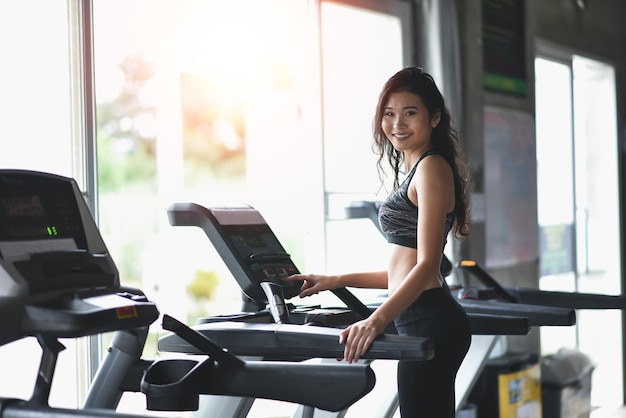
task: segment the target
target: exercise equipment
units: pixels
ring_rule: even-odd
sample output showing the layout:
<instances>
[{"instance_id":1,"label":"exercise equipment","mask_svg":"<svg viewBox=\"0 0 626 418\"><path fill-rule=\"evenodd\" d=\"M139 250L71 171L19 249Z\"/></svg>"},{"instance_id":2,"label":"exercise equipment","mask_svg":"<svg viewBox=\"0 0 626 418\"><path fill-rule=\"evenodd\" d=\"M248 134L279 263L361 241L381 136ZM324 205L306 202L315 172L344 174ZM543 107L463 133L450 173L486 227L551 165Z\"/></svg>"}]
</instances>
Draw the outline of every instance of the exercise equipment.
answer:
<instances>
[{"instance_id":1,"label":"exercise equipment","mask_svg":"<svg viewBox=\"0 0 626 418\"><path fill-rule=\"evenodd\" d=\"M201 360L188 358L157 361L148 368L141 384L142 392L146 394L148 409L161 410L194 411L199 409L199 394L211 394L235 396L253 396L261 398L293 402L330 411L339 411L347 408L373 389L376 377L370 367L366 365L347 366L338 364L323 364L319 365L264 361L244 361L214 343L202 333L187 326L168 315L163 316L163 328L170 331L183 341L197 350L197 354L207 354L208 358ZM274 375L281 379L272 379Z\"/></svg>"},{"instance_id":2,"label":"exercise equipment","mask_svg":"<svg viewBox=\"0 0 626 418\"><path fill-rule=\"evenodd\" d=\"M376 379L368 365L312 365L295 363L278 359L273 362L243 361L237 358L232 350L224 351L224 332L206 333L190 328L168 315L163 316L163 328L172 332L161 339L170 342L173 348L159 343L159 350L207 356L201 360L188 358L170 358L153 361L140 358L147 334L117 332L109 350L95 377L85 403L86 408L116 409L123 392L143 392L146 396L148 409L160 411L193 411L202 409L199 395L219 395L213 404L203 409L212 416L239 416L230 410L239 408L233 398L263 398L301 404L307 407L333 411L346 408L370 392ZM294 339L308 341L307 357L315 356L320 336L296 331ZM279 333L270 330L260 330L261 338L266 338ZM329 377L334 383L330 385L311 384ZM249 331L241 336L242 341L250 341L251 336ZM344 385L351 386L349 391L338 391Z\"/></svg>"},{"instance_id":3,"label":"exercise equipment","mask_svg":"<svg viewBox=\"0 0 626 418\"><path fill-rule=\"evenodd\" d=\"M196 203L181 202L175 203L168 208L169 223L174 226L192 226L201 228L215 247L241 288L243 301L242 308L243 312L254 312L258 319L258 312L265 310L268 305L276 323L288 323L292 320L300 324L308 322L307 317L335 326L349 324L370 315L377 306L367 306L347 289L343 288L330 290L334 295L346 305L344 309L328 309L320 310L316 307L292 309L284 302L298 295L303 282L285 282L280 279L299 272L299 271L262 216L257 210L249 206L208 208ZM473 334L490 334L524 335L529 332L529 323L524 317L497 315L469 314ZM393 324L387 331L394 334Z\"/></svg>"},{"instance_id":4,"label":"exercise equipment","mask_svg":"<svg viewBox=\"0 0 626 418\"><path fill-rule=\"evenodd\" d=\"M58 338L74 338L123 329L140 329L149 325L158 317L159 313L154 303L150 302L140 290L120 285L118 272L92 218L75 181L71 179L50 174L21 170L0 170L0 311L3 317L0 333L0 345L28 337L36 338L42 349L39 369L32 396L29 400L0 398L0 416L7 418L44 416L59 417L79 416L90 417L125 416L109 410L90 409L74 410L50 407L48 401L58 355L65 347L59 342Z\"/></svg>"},{"instance_id":5,"label":"exercise equipment","mask_svg":"<svg viewBox=\"0 0 626 418\"><path fill-rule=\"evenodd\" d=\"M486 298L499 300L511 303L520 304L557 307L572 309L618 309L622 310L626 309L626 296L622 295L613 295L556 291L549 291L520 287L507 287L503 286L476 261L466 259L458 262L457 268L463 272L466 272L477 279L485 287L494 291L486 294Z\"/></svg>"},{"instance_id":6,"label":"exercise equipment","mask_svg":"<svg viewBox=\"0 0 626 418\"><path fill-rule=\"evenodd\" d=\"M208 208L195 203L182 202L171 205L168 209L168 217L171 225L200 227L215 247L241 288L243 300L241 313L201 318L193 328L227 348L234 354L272 358L304 359L311 348L297 335L290 337L287 333L306 329L318 335L324 334L329 337L325 343L316 342L318 356L324 358L338 358L343 356L343 347L337 344L339 329L369 315L377 306L364 304L345 288L331 291L344 303L346 307L295 306L286 302L298 294L302 283L285 282L281 279L299 271L259 212L250 206ZM491 352L496 342L496 335L526 335L530 329L530 321L522 316L492 315L481 313L468 313L474 336L473 351L468 355L467 372L456 380L462 385L459 398L461 405L486 357L475 353ZM400 351L402 341L410 341L410 337L398 337L392 323L364 356L368 361L381 358L398 360L412 358ZM160 350L193 354L197 351L175 336L170 335L159 339ZM240 405L232 408L237 416L244 416L251 404ZM392 415L397 404L390 405L387 417ZM419 344L412 342L410 346L420 348ZM418 356L413 360L424 360ZM312 327L306 324L322 325Z\"/></svg>"},{"instance_id":7,"label":"exercise equipment","mask_svg":"<svg viewBox=\"0 0 626 418\"><path fill-rule=\"evenodd\" d=\"M163 326L187 341L205 355L204 360L172 359L153 361L140 358L149 327L161 314L141 290L120 285L118 272L78 187L73 179L47 173L23 170L0 170L0 314L4 315L0 329L0 346L27 337L36 337L42 349L40 365L32 396L30 400L0 398L0 418L68 417L134 417L114 411L124 391L143 391L148 401L148 408L157 410L194 409L199 393L253 397L264 397L327 409L344 409L369 392L374 385L375 377L368 365L319 365L288 362L248 362L226 352L218 345L169 316L164 315ZM65 348L58 339L88 336L115 331L112 346L96 374L83 408L74 410L50 407L48 402L58 355ZM321 379L333 376L332 383L319 384ZM318 384L318 388L309 388L311 381ZM338 391L346 385L350 389Z\"/></svg>"},{"instance_id":8,"label":"exercise equipment","mask_svg":"<svg viewBox=\"0 0 626 418\"><path fill-rule=\"evenodd\" d=\"M238 355L262 357L265 361L277 358L294 361L314 358L327 359L335 363L337 358L343 357L343 346L338 343L340 328L369 315L373 311L346 289L336 289L333 293L345 303L345 307L294 306L286 301L299 294L302 282L286 282L281 279L299 271L270 228L257 210L249 206L209 208L193 203L175 203L168 208L168 219L173 226L187 226L200 227L216 248L242 290L244 312L232 315L223 315L199 319L198 324L191 328ZM426 361L433 357L432 341L424 338L397 336L392 328L390 332L379 336L362 358L364 363L377 359L409 359L417 361ZM214 399L202 409L227 410L230 416L245 417L252 405L248 399L231 400L227 406L225 399ZM166 335L159 340L159 350L193 354L198 351L176 335ZM312 416L317 412L302 406L296 414L303 416Z\"/></svg>"}]
</instances>

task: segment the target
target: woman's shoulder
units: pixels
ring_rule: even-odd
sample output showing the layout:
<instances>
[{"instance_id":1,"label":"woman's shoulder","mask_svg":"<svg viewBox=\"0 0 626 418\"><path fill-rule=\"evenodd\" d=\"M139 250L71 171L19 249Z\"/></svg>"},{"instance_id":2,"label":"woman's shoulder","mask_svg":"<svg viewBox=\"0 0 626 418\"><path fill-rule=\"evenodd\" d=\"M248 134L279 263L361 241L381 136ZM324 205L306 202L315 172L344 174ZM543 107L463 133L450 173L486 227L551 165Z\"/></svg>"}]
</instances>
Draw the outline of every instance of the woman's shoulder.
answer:
<instances>
[{"instance_id":1,"label":"woman's shoulder","mask_svg":"<svg viewBox=\"0 0 626 418\"><path fill-rule=\"evenodd\" d=\"M422 156L416 167L419 171L424 172L437 171L441 170L450 171L452 167L450 165L443 155L435 152L431 152Z\"/></svg>"}]
</instances>

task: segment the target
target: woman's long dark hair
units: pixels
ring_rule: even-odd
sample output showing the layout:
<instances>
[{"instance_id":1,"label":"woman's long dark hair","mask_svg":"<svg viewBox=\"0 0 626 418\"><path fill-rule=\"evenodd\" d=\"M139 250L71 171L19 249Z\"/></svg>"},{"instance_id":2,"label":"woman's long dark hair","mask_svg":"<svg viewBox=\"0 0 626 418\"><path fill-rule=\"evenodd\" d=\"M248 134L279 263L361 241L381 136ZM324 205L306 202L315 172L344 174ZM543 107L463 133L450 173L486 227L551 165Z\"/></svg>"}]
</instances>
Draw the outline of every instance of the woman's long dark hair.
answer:
<instances>
[{"instance_id":1,"label":"woman's long dark hair","mask_svg":"<svg viewBox=\"0 0 626 418\"><path fill-rule=\"evenodd\" d=\"M410 67L399 71L386 82L380 94L373 123L374 143L375 152L379 157L377 163L380 179L384 182L384 170L383 163L385 159L391 167L394 175L394 190L398 188L400 183L399 177L404 161L403 153L395 149L384 133L381 124L384 114L384 109L392 93L408 92L419 96L431 116L438 112L442 115L438 125L433 129L431 141L433 151L442 156L452 168L454 178L455 194L455 223L453 227L454 235L459 238L468 235L470 223L468 190L469 186L469 171L462 152L460 148L458 132L452 125L450 113L445 105L444 100L432 77L422 69L417 67Z\"/></svg>"}]
</instances>

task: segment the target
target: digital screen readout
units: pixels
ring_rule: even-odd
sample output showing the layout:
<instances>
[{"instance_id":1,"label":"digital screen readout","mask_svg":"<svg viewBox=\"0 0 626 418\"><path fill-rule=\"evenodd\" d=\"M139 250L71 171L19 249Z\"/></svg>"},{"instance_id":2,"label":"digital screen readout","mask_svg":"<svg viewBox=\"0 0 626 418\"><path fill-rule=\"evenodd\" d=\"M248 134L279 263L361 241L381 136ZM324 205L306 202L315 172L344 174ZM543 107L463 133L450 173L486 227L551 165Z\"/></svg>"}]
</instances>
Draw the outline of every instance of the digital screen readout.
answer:
<instances>
[{"instance_id":1,"label":"digital screen readout","mask_svg":"<svg viewBox=\"0 0 626 418\"><path fill-rule=\"evenodd\" d=\"M246 240L249 246L252 247L261 247L265 246L263 241L259 236L255 235L246 235Z\"/></svg>"},{"instance_id":2,"label":"digital screen readout","mask_svg":"<svg viewBox=\"0 0 626 418\"><path fill-rule=\"evenodd\" d=\"M38 239L47 237L52 238L59 237L59 230L57 225L45 217L47 215L39 195L31 194L33 195L21 195L3 196L0 201L1 208L5 218L6 222L2 235L7 239Z\"/></svg>"},{"instance_id":3,"label":"digital screen readout","mask_svg":"<svg viewBox=\"0 0 626 418\"><path fill-rule=\"evenodd\" d=\"M39 238L50 237L55 237L59 236L59 232L56 226L29 226L25 227L14 227L8 228L6 232L9 237L21 239Z\"/></svg>"},{"instance_id":4,"label":"digital screen readout","mask_svg":"<svg viewBox=\"0 0 626 418\"><path fill-rule=\"evenodd\" d=\"M40 196L8 196L2 197L2 206L7 217L40 217L45 215L45 212L39 197Z\"/></svg>"}]
</instances>

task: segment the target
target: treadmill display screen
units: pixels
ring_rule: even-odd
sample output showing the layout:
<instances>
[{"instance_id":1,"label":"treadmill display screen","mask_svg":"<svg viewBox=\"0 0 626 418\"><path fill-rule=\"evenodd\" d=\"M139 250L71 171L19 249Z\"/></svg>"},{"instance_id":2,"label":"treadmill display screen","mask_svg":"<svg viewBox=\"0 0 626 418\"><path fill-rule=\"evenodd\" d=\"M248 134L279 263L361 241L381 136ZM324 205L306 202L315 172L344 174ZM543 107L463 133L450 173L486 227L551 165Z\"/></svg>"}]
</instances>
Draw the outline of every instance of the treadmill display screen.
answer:
<instances>
[{"instance_id":1,"label":"treadmill display screen","mask_svg":"<svg viewBox=\"0 0 626 418\"><path fill-rule=\"evenodd\" d=\"M59 235L59 231L57 226L45 223L45 217L46 213L38 196L10 196L8 197L2 197L1 201L3 210L6 215L7 219L16 218L27 218L34 219L39 218L43 220L43 223L35 224L31 222L21 227L15 225L10 229L11 235L17 238L23 238L27 239L35 237L36 238L55 237Z\"/></svg>"},{"instance_id":2,"label":"treadmill display screen","mask_svg":"<svg viewBox=\"0 0 626 418\"><path fill-rule=\"evenodd\" d=\"M77 248L86 249L87 245L82 220L71 183L52 178L25 173L23 174L0 175L0 242L58 239L73 239Z\"/></svg>"},{"instance_id":3,"label":"treadmill display screen","mask_svg":"<svg viewBox=\"0 0 626 418\"><path fill-rule=\"evenodd\" d=\"M44 216L44 209L38 196L8 196L2 197L2 205L7 217L34 216Z\"/></svg>"},{"instance_id":4,"label":"treadmill display screen","mask_svg":"<svg viewBox=\"0 0 626 418\"><path fill-rule=\"evenodd\" d=\"M268 225L256 225L234 226L224 226L225 233L230 239L232 243L240 255L245 259L255 254L260 254L282 253L285 251L274 237Z\"/></svg>"}]
</instances>

